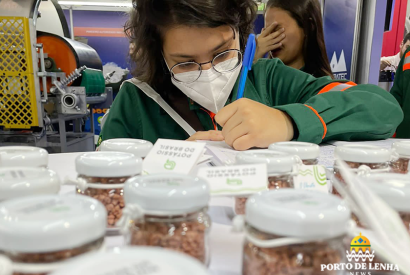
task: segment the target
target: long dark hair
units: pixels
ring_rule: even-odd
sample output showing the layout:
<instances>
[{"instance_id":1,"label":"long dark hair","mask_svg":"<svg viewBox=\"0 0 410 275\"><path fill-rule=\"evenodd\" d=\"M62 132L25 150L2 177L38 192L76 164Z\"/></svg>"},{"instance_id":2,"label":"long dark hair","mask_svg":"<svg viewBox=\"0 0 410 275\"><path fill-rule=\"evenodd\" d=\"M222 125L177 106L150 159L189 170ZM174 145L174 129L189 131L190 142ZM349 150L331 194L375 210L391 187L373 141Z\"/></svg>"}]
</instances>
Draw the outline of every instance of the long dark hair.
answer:
<instances>
[{"instance_id":1,"label":"long dark hair","mask_svg":"<svg viewBox=\"0 0 410 275\"><path fill-rule=\"evenodd\" d=\"M318 0L269 0L266 7L266 11L270 8L279 8L289 13L292 17L304 31L305 37L303 51L306 72L315 76L315 77L328 76L333 77L326 50L321 12L320 5Z\"/></svg>"},{"instance_id":2,"label":"long dark hair","mask_svg":"<svg viewBox=\"0 0 410 275\"><path fill-rule=\"evenodd\" d=\"M158 88L170 84L170 76L165 74L164 63L162 54L163 34L168 28L179 25L214 28L225 25L228 25L239 31L241 49L245 49L246 39L253 29L253 23L256 16L257 7L253 0L133 0L134 9L131 11L130 18L125 26L125 33L130 37L130 42L135 44L135 49L131 57L135 64L135 68L132 73L138 79Z\"/></svg>"}]
</instances>

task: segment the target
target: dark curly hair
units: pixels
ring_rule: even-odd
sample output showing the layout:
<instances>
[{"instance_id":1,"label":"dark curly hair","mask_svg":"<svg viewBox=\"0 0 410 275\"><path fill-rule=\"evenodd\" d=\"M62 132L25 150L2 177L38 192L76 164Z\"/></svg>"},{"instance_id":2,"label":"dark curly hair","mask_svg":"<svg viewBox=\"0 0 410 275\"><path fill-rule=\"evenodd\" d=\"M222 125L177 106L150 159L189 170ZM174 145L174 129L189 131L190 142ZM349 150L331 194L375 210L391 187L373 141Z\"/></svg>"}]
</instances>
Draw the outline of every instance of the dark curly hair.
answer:
<instances>
[{"instance_id":1,"label":"dark curly hair","mask_svg":"<svg viewBox=\"0 0 410 275\"><path fill-rule=\"evenodd\" d=\"M246 39L253 29L253 23L256 16L257 7L253 0L133 0L134 9L131 11L129 19L125 26L125 32L130 39L130 42L135 44L135 49L131 56L134 66L133 75L140 80L146 82L155 88L160 88L170 82L170 76L166 74L167 70L164 64L162 53L162 49L164 33L168 28L179 25L213 28L225 25L228 25L239 31L241 49L245 49Z\"/></svg>"},{"instance_id":2,"label":"dark curly hair","mask_svg":"<svg viewBox=\"0 0 410 275\"><path fill-rule=\"evenodd\" d=\"M333 77L327 54L326 48L324 40L324 35L322 17L320 5L318 0L269 0L266 7L266 10L273 8L279 8L288 12L293 19L297 22L300 28L302 28L306 36L303 47L305 63L305 67L304 71L317 77L328 76Z\"/></svg>"}]
</instances>

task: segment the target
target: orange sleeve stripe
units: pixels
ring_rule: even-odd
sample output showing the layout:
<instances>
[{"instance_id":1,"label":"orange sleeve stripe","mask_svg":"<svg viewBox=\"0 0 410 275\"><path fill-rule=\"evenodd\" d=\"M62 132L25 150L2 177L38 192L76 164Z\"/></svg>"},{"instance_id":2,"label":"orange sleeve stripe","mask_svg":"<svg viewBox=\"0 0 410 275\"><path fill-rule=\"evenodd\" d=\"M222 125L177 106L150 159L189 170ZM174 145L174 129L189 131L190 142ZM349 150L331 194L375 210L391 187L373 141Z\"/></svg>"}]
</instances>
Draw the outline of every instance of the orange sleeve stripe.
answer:
<instances>
[{"instance_id":1,"label":"orange sleeve stripe","mask_svg":"<svg viewBox=\"0 0 410 275\"><path fill-rule=\"evenodd\" d=\"M324 132L322 137L322 141L324 139L327 133L327 128L326 124L322 118L319 114L314 108L310 106L305 104L305 106L312 110L320 120L322 124Z\"/></svg>"},{"instance_id":2,"label":"orange sleeve stripe","mask_svg":"<svg viewBox=\"0 0 410 275\"><path fill-rule=\"evenodd\" d=\"M356 86L357 84L353 82L349 81L351 82L343 83L337 82L331 83L324 87L318 94L322 94L331 91L336 91L333 89L340 85L345 85ZM347 87L341 90L339 91L344 91L352 87Z\"/></svg>"},{"instance_id":3,"label":"orange sleeve stripe","mask_svg":"<svg viewBox=\"0 0 410 275\"><path fill-rule=\"evenodd\" d=\"M403 67L403 71L410 70L410 63L406 64L404 64Z\"/></svg>"},{"instance_id":4,"label":"orange sleeve stripe","mask_svg":"<svg viewBox=\"0 0 410 275\"><path fill-rule=\"evenodd\" d=\"M357 84L353 82L349 81L351 82L344 83L344 84L353 86L357 86ZM352 87L345 87L347 88L340 90L343 91L344 91Z\"/></svg>"},{"instance_id":5,"label":"orange sleeve stripe","mask_svg":"<svg viewBox=\"0 0 410 275\"><path fill-rule=\"evenodd\" d=\"M410 57L410 50L405 56L405 58Z\"/></svg>"},{"instance_id":6,"label":"orange sleeve stripe","mask_svg":"<svg viewBox=\"0 0 410 275\"><path fill-rule=\"evenodd\" d=\"M335 82L330 84L329 84L322 89L318 94L320 94L328 92L335 87L341 84L340 82Z\"/></svg>"}]
</instances>

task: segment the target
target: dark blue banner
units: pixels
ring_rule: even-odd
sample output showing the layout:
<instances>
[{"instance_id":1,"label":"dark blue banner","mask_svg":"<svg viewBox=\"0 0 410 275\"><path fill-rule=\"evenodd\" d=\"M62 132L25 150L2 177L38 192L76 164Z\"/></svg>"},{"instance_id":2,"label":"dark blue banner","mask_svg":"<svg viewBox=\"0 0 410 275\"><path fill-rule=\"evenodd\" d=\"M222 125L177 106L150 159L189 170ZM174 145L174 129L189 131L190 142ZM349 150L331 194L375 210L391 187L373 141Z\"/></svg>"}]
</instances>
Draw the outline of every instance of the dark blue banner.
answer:
<instances>
[{"instance_id":1,"label":"dark blue banner","mask_svg":"<svg viewBox=\"0 0 410 275\"><path fill-rule=\"evenodd\" d=\"M353 50L357 7L357 0L333 0L331 1L326 1L324 9L324 26L325 42L332 71L336 79L350 79Z\"/></svg>"}]
</instances>

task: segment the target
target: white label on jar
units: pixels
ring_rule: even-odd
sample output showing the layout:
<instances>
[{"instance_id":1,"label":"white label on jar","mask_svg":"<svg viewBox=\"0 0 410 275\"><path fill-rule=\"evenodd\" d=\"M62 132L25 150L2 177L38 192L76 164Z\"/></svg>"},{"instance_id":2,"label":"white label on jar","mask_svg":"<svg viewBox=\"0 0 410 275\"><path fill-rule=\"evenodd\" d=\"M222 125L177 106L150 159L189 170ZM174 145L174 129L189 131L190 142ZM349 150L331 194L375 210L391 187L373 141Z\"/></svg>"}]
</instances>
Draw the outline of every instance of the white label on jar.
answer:
<instances>
[{"instance_id":1,"label":"white label on jar","mask_svg":"<svg viewBox=\"0 0 410 275\"><path fill-rule=\"evenodd\" d=\"M322 192L325 193L329 193L329 189L326 174L326 170L324 166L318 165L303 165L299 168L298 175L294 179L294 189L302 189Z\"/></svg>"},{"instance_id":2,"label":"white label on jar","mask_svg":"<svg viewBox=\"0 0 410 275\"><path fill-rule=\"evenodd\" d=\"M143 174L152 174L172 172L173 173L189 174L192 169L197 163L200 158L203 154L205 145L204 143L200 143L176 140L162 139L158 139L154 146L143 162Z\"/></svg>"},{"instance_id":3,"label":"white label on jar","mask_svg":"<svg viewBox=\"0 0 410 275\"><path fill-rule=\"evenodd\" d=\"M85 210L82 204L68 204L64 201L57 199L49 199L51 200L31 202L21 205L17 208L10 211L12 215L18 216L20 220L28 221L32 221L51 220L61 218L62 212L70 212L70 216L75 216L79 215L84 214Z\"/></svg>"},{"instance_id":4,"label":"white label on jar","mask_svg":"<svg viewBox=\"0 0 410 275\"><path fill-rule=\"evenodd\" d=\"M181 275L181 272L177 272L174 268L167 264L162 263L154 262L150 260L143 260L143 259L139 261L135 259L123 259L123 260L110 263L106 262L98 266L93 266L87 269L88 270L83 270L83 274L108 275Z\"/></svg>"},{"instance_id":5,"label":"white label on jar","mask_svg":"<svg viewBox=\"0 0 410 275\"><path fill-rule=\"evenodd\" d=\"M206 179L210 185L211 195L220 196L239 196L248 195L262 191L268 190L267 173L267 169L266 164L253 164L251 165L237 165L233 166L207 167L201 168L198 172L197 176Z\"/></svg>"}]
</instances>

